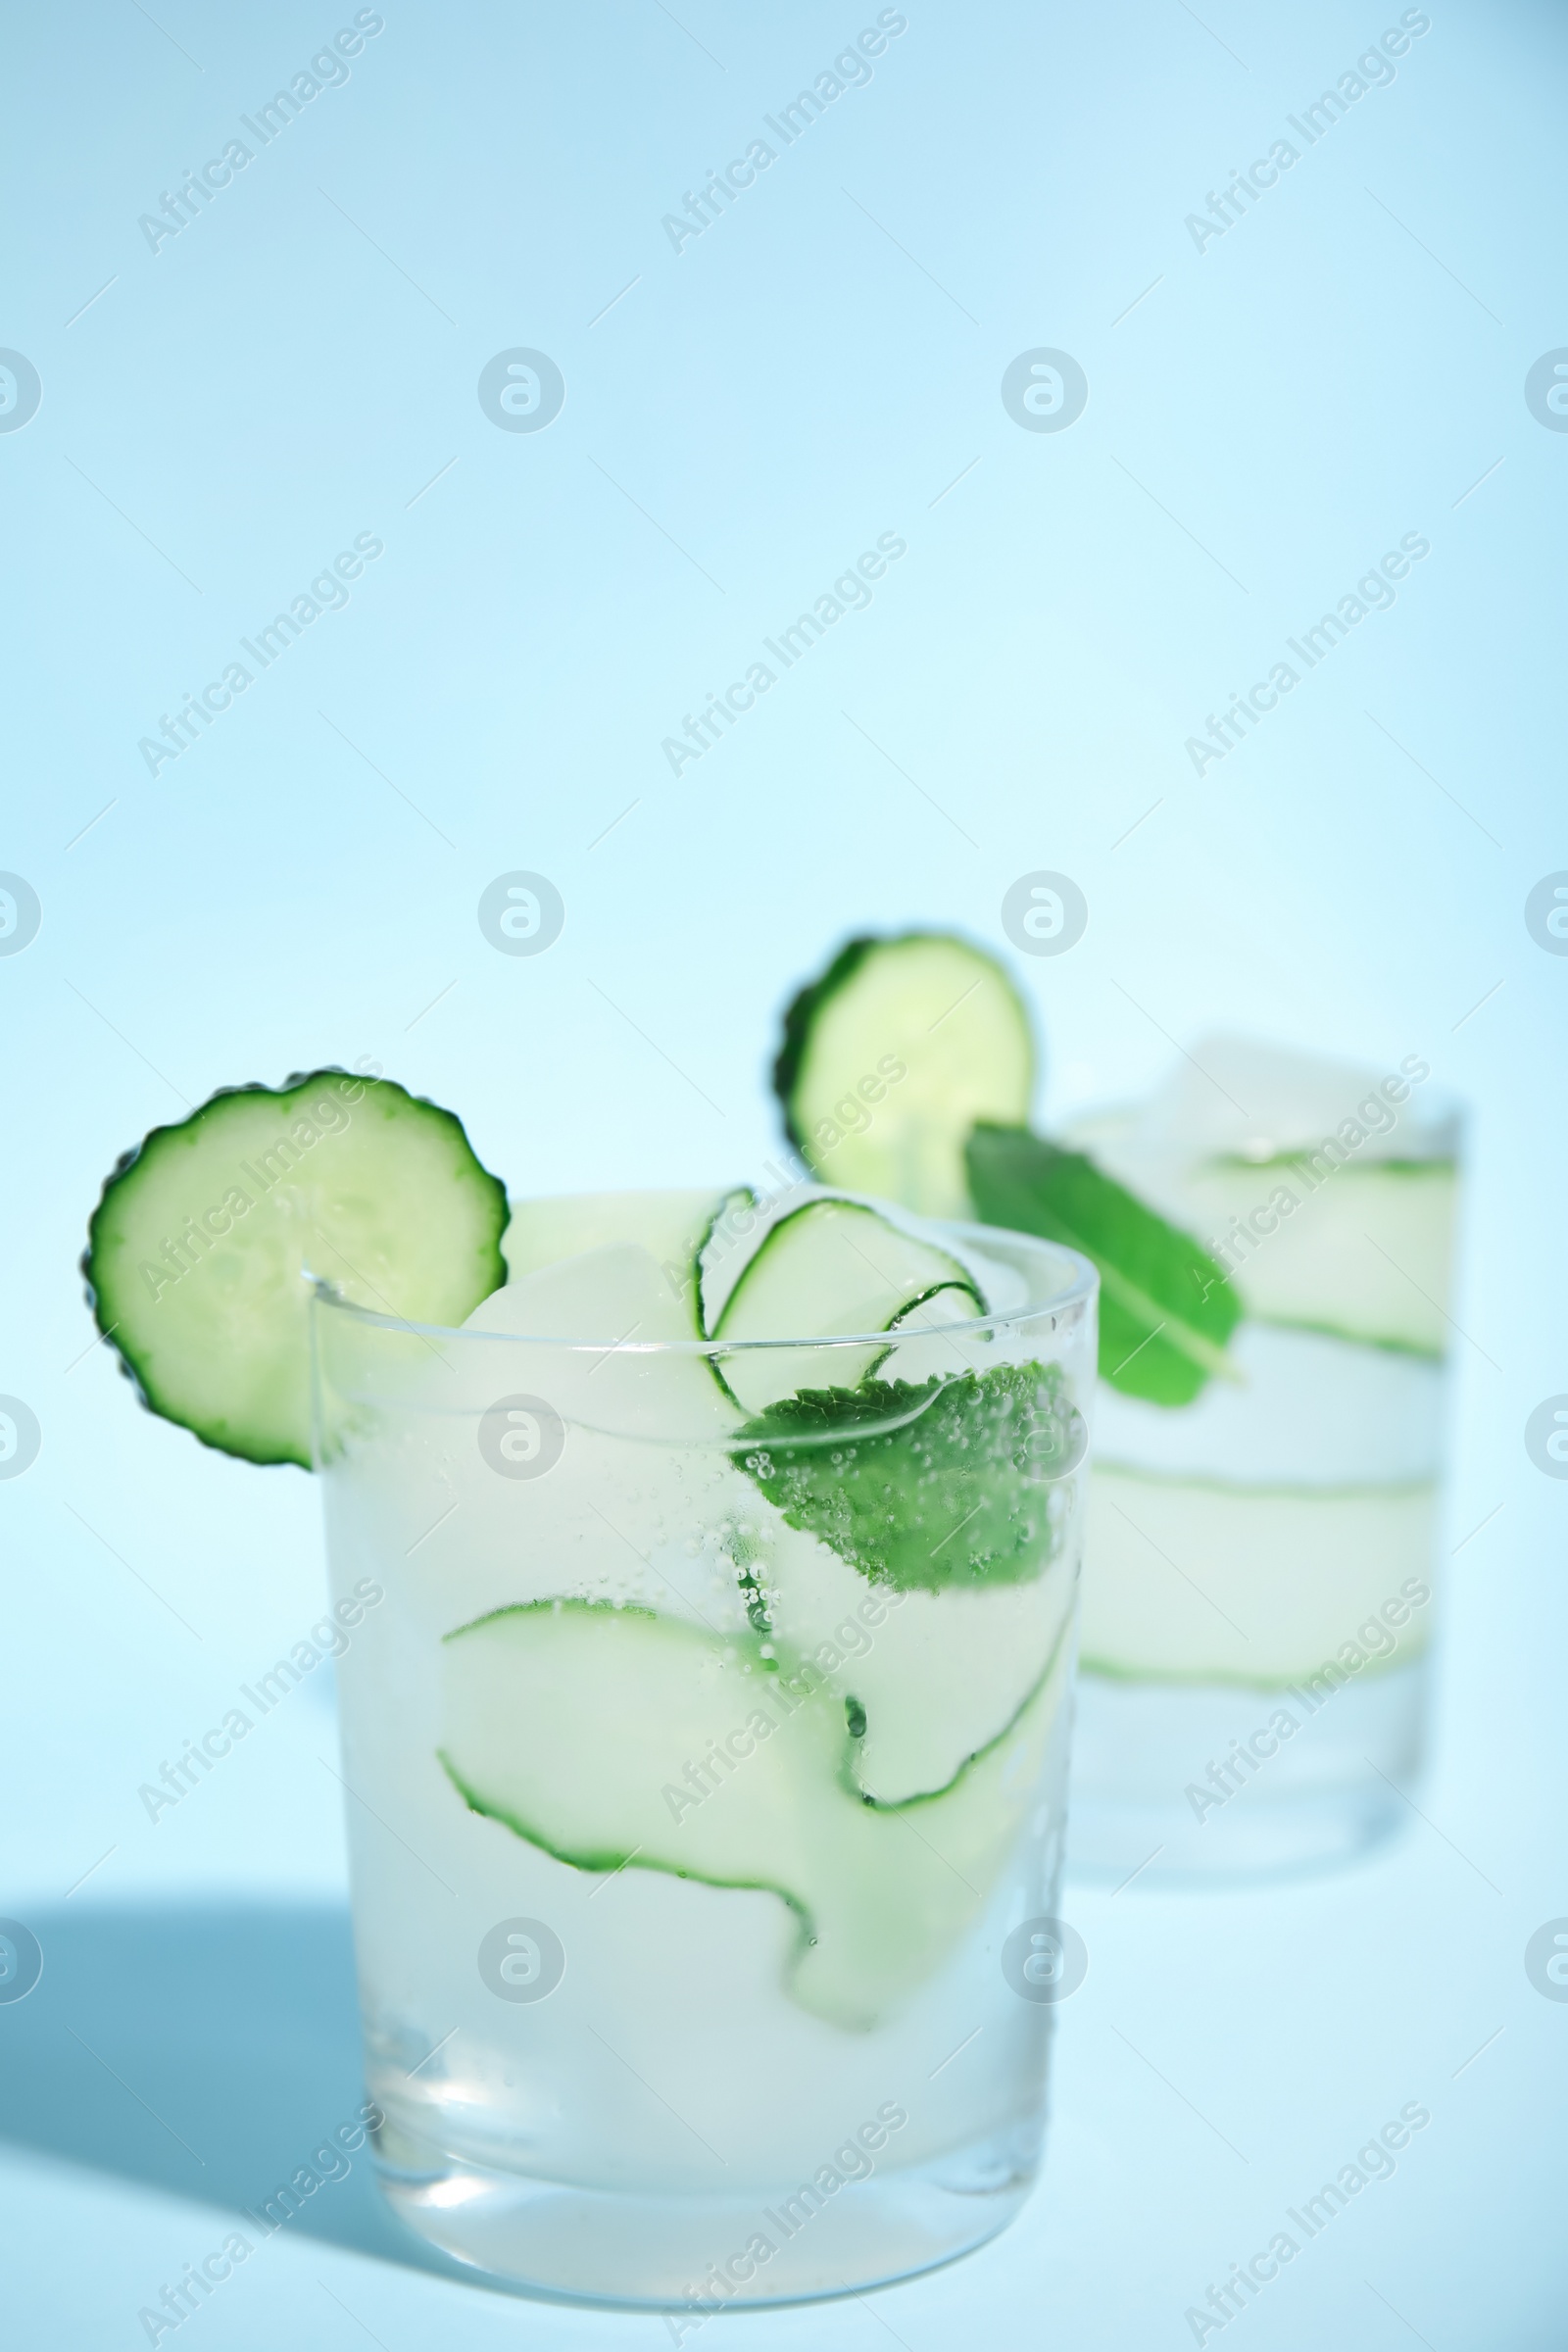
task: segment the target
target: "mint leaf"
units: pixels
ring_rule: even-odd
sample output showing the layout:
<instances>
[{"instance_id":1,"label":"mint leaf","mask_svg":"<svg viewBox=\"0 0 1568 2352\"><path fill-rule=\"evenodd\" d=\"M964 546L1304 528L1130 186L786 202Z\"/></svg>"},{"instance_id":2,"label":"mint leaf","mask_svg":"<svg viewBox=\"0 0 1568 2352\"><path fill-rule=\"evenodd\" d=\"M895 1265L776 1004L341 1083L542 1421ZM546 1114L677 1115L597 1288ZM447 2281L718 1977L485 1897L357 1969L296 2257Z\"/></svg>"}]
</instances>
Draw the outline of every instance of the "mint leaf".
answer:
<instances>
[{"instance_id":1,"label":"mint leaf","mask_svg":"<svg viewBox=\"0 0 1568 2352\"><path fill-rule=\"evenodd\" d=\"M1058 1548L1071 1495L1063 1482L1086 1451L1087 1434L1058 1366L1005 1364L984 1374L915 1384L868 1379L855 1389L807 1390L769 1408L730 1442L745 1470L792 1527L817 1537L871 1582L903 1592L1022 1582L1040 1574Z\"/></svg>"},{"instance_id":2,"label":"mint leaf","mask_svg":"<svg viewBox=\"0 0 1568 2352\"><path fill-rule=\"evenodd\" d=\"M1023 1128L978 1124L965 1147L970 1190L982 1221L1067 1245L1092 1259L1102 1276L1099 1371L1107 1382L1123 1392L1169 1407L1191 1402L1213 1374L1233 1376L1223 1348L1242 1311L1220 1266L1192 1238L1171 1225L1083 1154L1062 1150Z\"/></svg>"}]
</instances>

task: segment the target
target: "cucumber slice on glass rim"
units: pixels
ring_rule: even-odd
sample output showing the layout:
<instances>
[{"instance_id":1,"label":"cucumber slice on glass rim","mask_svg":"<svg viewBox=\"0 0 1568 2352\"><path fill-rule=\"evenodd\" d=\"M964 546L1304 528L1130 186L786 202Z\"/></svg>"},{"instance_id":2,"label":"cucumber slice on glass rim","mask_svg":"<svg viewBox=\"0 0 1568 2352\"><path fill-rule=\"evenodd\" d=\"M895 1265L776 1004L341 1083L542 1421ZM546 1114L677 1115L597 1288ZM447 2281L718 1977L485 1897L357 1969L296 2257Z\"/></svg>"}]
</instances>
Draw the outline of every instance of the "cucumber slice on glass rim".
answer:
<instances>
[{"instance_id":1,"label":"cucumber slice on glass rim","mask_svg":"<svg viewBox=\"0 0 1568 2352\"><path fill-rule=\"evenodd\" d=\"M328 1282L353 1303L411 1320L457 1326L507 1277L500 1243L509 1216L505 1186L479 1164L457 1116L392 1083L328 1067L289 1078L282 1088L223 1088L182 1123L154 1129L107 1179L81 1263L96 1319L149 1409L189 1430L205 1444L255 1463L312 1466L309 1312L313 1277Z\"/></svg>"},{"instance_id":2,"label":"cucumber slice on glass rim","mask_svg":"<svg viewBox=\"0 0 1568 2352\"><path fill-rule=\"evenodd\" d=\"M985 951L951 933L912 932L896 937L852 939L788 1007L773 1079L790 1139L826 1183L897 1200L924 1215L958 1218L969 1213L962 1145L977 1120L1021 1125L1028 1117L1037 1067L1029 1013L1003 966Z\"/></svg>"}]
</instances>

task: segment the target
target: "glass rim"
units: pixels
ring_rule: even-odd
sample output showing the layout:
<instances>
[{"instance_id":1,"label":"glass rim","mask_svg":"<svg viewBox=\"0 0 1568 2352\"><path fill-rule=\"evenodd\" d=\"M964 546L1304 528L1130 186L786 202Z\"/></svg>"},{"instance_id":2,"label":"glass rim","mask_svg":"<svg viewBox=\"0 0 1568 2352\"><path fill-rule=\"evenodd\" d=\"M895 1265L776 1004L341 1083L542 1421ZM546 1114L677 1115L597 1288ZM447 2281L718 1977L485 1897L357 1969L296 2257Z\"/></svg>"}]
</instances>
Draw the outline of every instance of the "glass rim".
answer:
<instances>
[{"instance_id":1,"label":"glass rim","mask_svg":"<svg viewBox=\"0 0 1568 2352\"><path fill-rule=\"evenodd\" d=\"M1108 1133L1169 1165L1200 1172L1238 1169L1262 1174L1274 1168L1285 1170L1320 1155L1327 1142L1343 1154L1330 1173L1388 1172L1410 1168L1462 1170L1469 1148L1474 1115L1471 1101L1455 1089L1439 1084L1422 1098L1419 1119L1372 1133L1362 1146L1343 1146L1335 1136L1279 1145L1262 1157L1245 1150L1217 1150L1193 1146L1177 1133L1138 1131L1150 1098L1121 1098L1088 1106L1063 1122L1061 1133L1090 1149ZM1396 1145L1394 1149L1370 1149L1379 1144Z\"/></svg>"},{"instance_id":2,"label":"glass rim","mask_svg":"<svg viewBox=\"0 0 1568 2352\"><path fill-rule=\"evenodd\" d=\"M311 1303L366 1327L409 1334L431 1340L556 1349L597 1356L715 1356L782 1349L837 1349L897 1345L898 1335L889 1326L871 1332L745 1340L694 1336L678 1339L597 1341L467 1328L427 1322L363 1306L345 1298L326 1278L315 1276ZM947 1232L981 1249L1000 1240L1021 1248L1039 1262L1065 1263L1071 1277L1010 1307L949 1323L920 1325L906 1337L958 1338L1028 1324L1079 1308L1094 1298L1101 1280L1093 1261L1070 1246L1009 1229L963 1220L921 1220L937 1232Z\"/></svg>"}]
</instances>

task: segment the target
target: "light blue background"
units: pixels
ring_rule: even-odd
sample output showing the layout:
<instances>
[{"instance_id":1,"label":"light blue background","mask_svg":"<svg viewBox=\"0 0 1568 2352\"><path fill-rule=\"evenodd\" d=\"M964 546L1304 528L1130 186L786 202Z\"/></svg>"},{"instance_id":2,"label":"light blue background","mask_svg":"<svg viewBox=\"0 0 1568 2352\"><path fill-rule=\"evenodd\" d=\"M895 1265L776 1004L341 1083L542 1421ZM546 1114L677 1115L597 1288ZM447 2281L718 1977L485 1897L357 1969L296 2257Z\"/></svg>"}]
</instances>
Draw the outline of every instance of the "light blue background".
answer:
<instances>
[{"instance_id":1,"label":"light blue background","mask_svg":"<svg viewBox=\"0 0 1568 2352\"><path fill-rule=\"evenodd\" d=\"M0 445L9 664L0 859L40 893L40 935L0 968L9 1103L0 1383L40 1416L43 1452L0 1496L6 1640L4 1903L45 1937L45 1983L0 2018L9 2317L20 2340L99 2347L145 2342L135 2312L357 2101L329 1709L309 1690L156 1828L134 1791L319 1612L319 1529L304 1477L245 1470L136 1412L84 1316L74 1263L99 1181L122 1149L218 1085L362 1057L462 1111L483 1158L521 1190L749 1177L776 1142L764 1078L780 1002L849 929L932 919L997 942L1007 884L1039 866L1074 875L1092 910L1082 943L1020 973L1040 1005L1049 1116L1142 1086L1217 1024L1390 1065L1414 1052L1473 1103L1438 1749L1404 1842L1344 1878L1243 1897L1069 1891L1092 1972L1062 2015L1050 2173L1024 2221L982 2256L881 2298L745 2323L758 2345L1189 2344L1183 2312L1408 2099L1431 2106L1430 2131L1236 2323L1254 2346L1533 2350L1562 2341L1562 2063L1568 2016L1525 1981L1525 1939L1568 1905L1562 1859L1563 1487L1527 1461L1524 1418L1567 1383L1561 1237L1563 960L1527 936L1524 896L1568 858L1558 716L1567 444L1526 410L1526 369L1568 336L1561 285L1563 16L1522 0L1434 0L1430 32L1230 232L1199 254L1183 220L1400 15L1328 0L909 7L907 31L711 228L676 255L660 220L876 17L872 7L394 5L353 67L155 256L136 220L298 71L353 10L103 4L13 15L4 189L14 238L0 334L40 370L42 408ZM665 2343L662 2323L511 2302L387 2260L361 2164L187 2324L208 2347ZM1184 741L1408 531L1432 554L1239 749L1198 778ZM908 554L718 746L675 778L660 743L886 530ZM136 744L363 531L386 553L181 759L150 776ZM1065 347L1089 374L1088 410L1061 434L1021 432L998 397L1004 366L1036 345ZM554 878L567 923L546 956L500 957L474 920L483 886L516 866ZM499 432L474 394L485 362L518 344L550 353L568 390L548 431Z\"/></svg>"}]
</instances>

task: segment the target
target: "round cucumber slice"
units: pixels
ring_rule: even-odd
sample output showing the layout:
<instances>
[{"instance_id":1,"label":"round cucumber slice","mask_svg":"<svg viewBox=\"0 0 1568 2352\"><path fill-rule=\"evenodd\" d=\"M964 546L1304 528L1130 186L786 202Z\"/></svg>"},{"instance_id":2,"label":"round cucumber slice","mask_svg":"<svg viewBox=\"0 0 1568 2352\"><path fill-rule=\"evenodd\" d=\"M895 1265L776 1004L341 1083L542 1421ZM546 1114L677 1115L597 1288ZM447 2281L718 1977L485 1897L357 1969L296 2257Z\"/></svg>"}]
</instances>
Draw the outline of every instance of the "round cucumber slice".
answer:
<instances>
[{"instance_id":1,"label":"round cucumber slice","mask_svg":"<svg viewBox=\"0 0 1568 2352\"><path fill-rule=\"evenodd\" d=\"M792 1210L773 1224L735 1281L712 1335L721 1342L811 1340L888 1332L920 1302L939 1295L962 1297L967 1308L953 1307L950 1322L982 1312L982 1303L964 1267L949 1252L906 1232L865 1202L821 1198ZM852 1389L887 1352L886 1345L873 1340L859 1347L736 1349L721 1360L722 1379L741 1404L754 1414L808 1386Z\"/></svg>"},{"instance_id":2,"label":"round cucumber slice","mask_svg":"<svg viewBox=\"0 0 1568 2352\"><path fill-rule=\"evenodd\" d=\"M1030 1015L1004 968L986 952L954 934L913 932L889 939L853 939L789 1006L773 1078L791 1140L826 1182L901 1201L923 1214L948 1217L969 1214L962 1148L971 1128L980 1119L1012 1126L1027 1121L1037 1069Z\"/></svg>"},{"instance_id":3,"label":"round cucumber slice","mask_svg":"<svg viewBox=\"0 0 1568 2352\"><path fill-rule=\"evenodd\" d=\"M222 1089L182 1123L156 1129L111 1174L91 1222L82 1267L95 1316L148 1407L213 1446L253 1462L312 1465L308 1310L313 1277L328 1281L353 1303L415 1321L458 1326L507 1277L500 1243L509 1216L504 1185L479 1164L456 1116L394 1084L329 1068L293 1076L280 1088Z\"/></svg>"}]
</instances>

